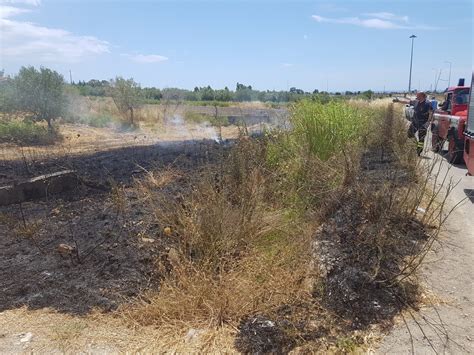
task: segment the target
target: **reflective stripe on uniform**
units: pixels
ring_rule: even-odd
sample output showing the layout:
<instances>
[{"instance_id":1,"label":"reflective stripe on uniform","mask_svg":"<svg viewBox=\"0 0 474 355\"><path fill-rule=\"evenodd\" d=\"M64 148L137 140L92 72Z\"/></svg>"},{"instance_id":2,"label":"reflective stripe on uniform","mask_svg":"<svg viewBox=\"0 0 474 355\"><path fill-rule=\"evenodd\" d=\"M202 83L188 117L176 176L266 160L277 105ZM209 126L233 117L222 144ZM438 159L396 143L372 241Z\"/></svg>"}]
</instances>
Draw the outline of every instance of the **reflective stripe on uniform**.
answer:
<instances>
[{"instance_id":1,"label":"reflective stripe on uniform","mask_svg":"<svg viewBox=\"0 0 474 355\"><path fill-rule=\"evenodd\" d=\"M418 147L423 147L424 146L424 142L420 141L418 141L417 144Z\"/></svg>"}]
</instances>

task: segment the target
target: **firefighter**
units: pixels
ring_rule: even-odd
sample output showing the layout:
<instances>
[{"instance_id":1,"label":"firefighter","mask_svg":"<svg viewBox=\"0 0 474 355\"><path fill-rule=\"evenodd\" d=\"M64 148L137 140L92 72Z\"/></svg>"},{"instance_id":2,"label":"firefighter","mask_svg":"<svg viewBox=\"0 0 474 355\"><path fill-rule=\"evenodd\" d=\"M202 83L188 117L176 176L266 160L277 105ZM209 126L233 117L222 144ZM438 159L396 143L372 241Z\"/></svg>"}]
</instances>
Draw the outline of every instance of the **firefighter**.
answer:
<instances>
[{"instance_id":1,"label":"firefighter","mask_svg":"<svg viewBox=\"0 0 474 355\"><path fill-rule=\"evenodd\" d=\"M418 92L416 95L416 100L414 106L414 112L411 124L408 132L408 136L414 138L416 133L418 132L417 149L417 154L420 156L423 150L424 144L424 140L426 136L427 132L427 128L429 124L430 114L432 110L431 104L427 100L427 95L423 92Z\"/></svg>"}]
</instances>

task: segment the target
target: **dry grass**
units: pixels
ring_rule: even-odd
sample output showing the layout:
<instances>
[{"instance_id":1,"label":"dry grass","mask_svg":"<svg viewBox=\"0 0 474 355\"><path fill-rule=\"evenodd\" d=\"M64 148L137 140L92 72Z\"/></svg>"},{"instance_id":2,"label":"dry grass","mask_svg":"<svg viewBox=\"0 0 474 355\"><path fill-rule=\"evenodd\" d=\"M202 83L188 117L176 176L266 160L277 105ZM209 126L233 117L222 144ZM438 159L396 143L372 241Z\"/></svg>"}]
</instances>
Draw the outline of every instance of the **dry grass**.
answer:
<instances>
[{"instance_id":1,"label":"dry grass","mask_svg":"<svg viewBox=\"0 0 474 355\"><path fill-rule=\"evenodd\" d=\"M218 353L237 353L233 345L233 337L236 331L228 327L217 329L207 329L192 339L186 336L189 329L170 326L165 326L158 329L154 327L144 327L132 328L119 317L112 317L98 313L91 314L86 317L79 317L58 313L47 309L34 311L23 308L5 311L0 314L0 327L2 331L2 336L0 342L0 352L5 353L77 353L81 352L96 353L192 353L200 352L209 353L217 353L216 349L220 349ZM28 344L19 343L20 339L27 331L33 334L32 340Z\"/></svg>"},{"instance_id":2,"label":"dry grass","mask_svg":"<svg viewBox=\"0 0 474 355\"><path fill-rule=\"evenodd\" d=\"M152 292L143 296L144 300L140 305L126 311L133 321L142 324L186 324L193 327L220 327L226 325L236 327L243 316L263 311L270 312L285 304L296 302L309 296L309 289L302 286L308 277L310 254L308 248L311 230L306 223L300 225L298 220L294 220L282 209L268 203L266 197L272 186L271 178L265 172L261 156L249 157L249 153L261 150L260 143L243 140L222 165L208 167L186 182L180 181L181 188L177 191L168 186L173 172L165 171L160 174L150 173L147 180L140 185L142 195L152 207L151 211L160 225L171 227L175 247L170 250L167 261L173 270L167 275L158 294ZM163 271L167 268L166 264L161 266Z\"/></svg>"},{"instance_id":3,"label":"dry grass","mask_svg":"<svg viewBox=\"0 0 474 355\"><path fill-rule=\"evenodd\" d=\"M298 343L302 343L306 330L301 324L311 324L318 327L322 318L327 325L333 319L313 295L314 289L321 281L312 264L312 235L317 226L318 216L324 215L334 196L338 196L347 171L344 162L352 161L358 157L334 157L323 161L316 156L301 154L305 149L304 144L285 158L273 156L282 152L269 151L281 142L282 136L271 137L258 141L241 139L228 155L224 152L220 163L208 166L190 176L183 176L173 171L152 172L139 185L143 201L149 208L150 214L163 227L171 228L173 245L169 250L167 259L157 265L165 274L159 292L150 291L143 294L139 303L121 308L120 312L131 325L139 326L174 327L179 333L178 329L237 329L243 320L256 314L276 319L285 318L289 325L285 332ZM319 321L311 320L305 315L318 314ZM334 167L335 162L342 162L338 169ZM338 325L334 325L333 330L337 334Z\"/></svg>"},{"instance_id":4,"label":"dry grass","mask_svg":"<svg viewBox=\"0 0 474 355\"><path fill-rule=\"evenodd\" d=\"M360 231L349 258L371 276L371 281L383 287L393 288L396 283L403 291L396 291L396 297L405 297L403 302L411 302L419 295L415 280L411 279L437 235L438 224L431 235L424 236L421 223L413 222L418 217L415 212L427 190L427 184L419 181L420 173L415 153L408 144L404 130L390 107L377 103L359 108L363 110L374 110L380 119L372 123L372 133L360 144L347 143L353 149L322 159L308 153L303 139L297 147L283 133L258 142L242 139L228 156L224 154L220 164L209 166L189 177L178 179L179 187L170 183L170 174L176 177L174 172L151 173L140 185L142 196L151 207L150 211L161 225L171 227L173 245L160 269L166 273L159 292L151 291L143 294L141 302L121 309L121 314L132 324L139 326L173 327L179 329L239 329L243 321L255 315L263 315L272 319L282 319L282 311L289 327L285 331L295 343L316 350L329 346L345 351L352 351L368 343L346 327L351 321L337 318L326 306L324 291L326 280L314 263L312 252L312 233L323 220L345 205L344 199L348 198L349 209L358 208L356 219L343 222ZM368 147L381 156L374 158L376 163L390 160L389 169L374 177L359 175L359 161ZM305 341L315 320L305 319L304 314L315 314L332 328L312 345ZM422 238L410 252L410 238ZM432 197L425 204L436 206ZM359 229L359 218L363 219Z\"/></svg>"}]
</instances>

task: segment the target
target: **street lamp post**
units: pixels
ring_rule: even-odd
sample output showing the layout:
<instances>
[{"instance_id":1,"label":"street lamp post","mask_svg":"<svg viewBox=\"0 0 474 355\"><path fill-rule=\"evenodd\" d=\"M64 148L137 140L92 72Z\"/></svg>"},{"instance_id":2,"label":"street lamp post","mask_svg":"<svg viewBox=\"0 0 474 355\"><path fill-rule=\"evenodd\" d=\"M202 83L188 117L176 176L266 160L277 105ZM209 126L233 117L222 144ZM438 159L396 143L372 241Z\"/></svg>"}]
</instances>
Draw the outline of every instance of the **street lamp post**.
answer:
<instances>
[{"instance_id":1,"label":"street lamp post","mask_svg":"<svg viewBox=\"0 0 474 355\"><path fill-rule=\"evenodd\" d=\"M412 41L411 48L411 53L410 66L409 79L408 92L410 95L411 91L411 87L412 71L412 65L413 55L414 39L418 37L414 35L412 35L409 37Z\"/></svg>"},{"instance_id":2,"label":"street lamp post","mask_svg":"<svg viewBox=\"0 0 474 355\"><path fill-rule=\"evenodd\" d=\"M451 71L452 66L452 62L446 61L444 62L449 64L449 71L448 84L448 88L450 87Z\"/></svg>"}]
</instances>

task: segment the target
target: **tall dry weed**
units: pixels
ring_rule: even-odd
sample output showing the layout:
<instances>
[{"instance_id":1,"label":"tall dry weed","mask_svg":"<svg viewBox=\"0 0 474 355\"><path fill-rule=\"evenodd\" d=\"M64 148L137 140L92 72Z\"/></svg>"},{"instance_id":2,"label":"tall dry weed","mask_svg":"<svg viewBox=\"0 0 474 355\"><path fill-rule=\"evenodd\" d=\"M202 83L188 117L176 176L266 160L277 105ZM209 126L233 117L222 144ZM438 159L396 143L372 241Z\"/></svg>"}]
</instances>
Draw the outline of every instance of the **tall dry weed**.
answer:
<instances>
[{"instance_id":1,"label":"tall dry weed","mask_svg":"<svg viewBox=\"0 0 474 355\"><path fill-rule=\"evenodd\" d=\"M267 199L274 184L272 175L266 173L265 155L261 143L243 139L221 163L204 168L186 181L181 180L178 190L168 184L167 171L160 175L153 173L141 184L142 194L152 206L151 211L163 227L170 228L174 245L171 249L165 262L170 264L172 270L164 278L160 292L144 295L146 301L128 313L134 320L142 324L152 324L181 323L196 326L221 326L225 324L236 326L243 317L262 311L269 312L285 304L289 304L311 294L307 285L309 258L310 230L287 212Z\"/></svg>"}]
</instances>

